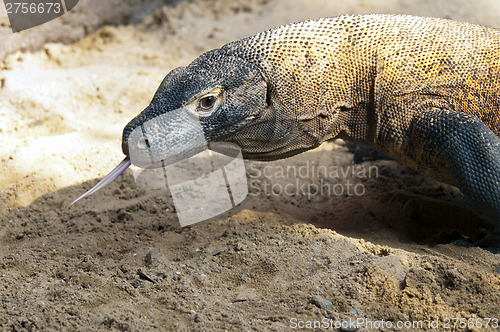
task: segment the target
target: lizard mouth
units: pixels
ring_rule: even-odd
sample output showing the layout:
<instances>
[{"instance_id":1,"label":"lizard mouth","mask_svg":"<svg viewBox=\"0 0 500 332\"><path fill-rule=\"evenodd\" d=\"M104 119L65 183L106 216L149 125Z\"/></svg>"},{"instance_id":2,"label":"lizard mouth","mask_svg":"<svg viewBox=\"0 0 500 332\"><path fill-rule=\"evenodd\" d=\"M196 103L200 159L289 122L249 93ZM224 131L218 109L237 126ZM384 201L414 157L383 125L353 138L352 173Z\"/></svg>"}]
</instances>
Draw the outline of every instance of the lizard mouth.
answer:
<instances>
[{"instance_id":1,"label":"lizard mouth","mask_svg":"<svg viewBox=\"0 0 500 332\"><path fill-rule=\"evenodd\" d=\"M136 161L132 162L133 165L144 169L154 169L163 167L168 165L167 159L163 159L158 161L152 162L146 162Z\"/></svg>"},{"instance_id":2,"label":"lizard mouth","mask_svg":"<svg viewBox=\"0 0 500 332\"><path fill-rule=\"evenodd\" d=\"M233 123L220 126L207 132L206 136L209 141L216 141L221 140L231 135L235 132L253 122L257 117L257 115L250 115L238 121Z\"/></svg>"},{"instance_id":3,"label":"lizard mouth","mask_svg":"<svg viewBox=\"0 0 500 332\"><path fill-rule=\"evenodd\" d=\"M149 169L153 169L167 166L172 163L167 160L169 159L162 159L158 161L149 161L145 162L138 160L134 160L132 163L130 156L126 156L117 166L100 181L93 187L72 202L71 205L75 204L77 202L82 199L91 195L102 188L106 186L113 181L120 175L129 167L133 164L135 166L142 168ZM255 119L255 115L252 115L236 123L236 129L240 128L244 126L249 122ZM221 143L217 143L222 150L232 150L229 146L225 146Z\"/></svg>"}]
</instances>

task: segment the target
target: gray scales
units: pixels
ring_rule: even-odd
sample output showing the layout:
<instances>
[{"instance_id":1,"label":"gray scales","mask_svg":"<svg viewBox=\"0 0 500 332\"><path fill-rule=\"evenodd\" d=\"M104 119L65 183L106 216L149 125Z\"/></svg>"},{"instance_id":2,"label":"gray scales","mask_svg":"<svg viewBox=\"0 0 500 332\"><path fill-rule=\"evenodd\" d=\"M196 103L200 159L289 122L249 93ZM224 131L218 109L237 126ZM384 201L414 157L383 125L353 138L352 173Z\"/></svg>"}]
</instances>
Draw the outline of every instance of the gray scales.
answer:
<instances>
[{"instance_id":1,"label":"gray scales","mask_svg":"<svg viewBox=\"0 0 500 332\"><path fill-rule=\"evenodd\" d=\"M245 158L257 160L273 160L285 158L315 148L325 141L337 137L375 148L411 168L440 181L456 186L500 228L500 29L442 19L386 15L360 15L319 19L278 27L232 43L203 54L186 67L177 68L166 76L147 108L127 124L123 131L122 148L127 157L94 191L113 180L132 162L159 166L187 158L205 149L208 143L225 142L238 144ZM194 139L189 118L198 117L203 129L205 140ZM145 123L173 111L180 112L186 116L165 118L152 130L143 127ZM143 133L139 136L131 134L138 130Z\"/></svg>"}]
</instances>

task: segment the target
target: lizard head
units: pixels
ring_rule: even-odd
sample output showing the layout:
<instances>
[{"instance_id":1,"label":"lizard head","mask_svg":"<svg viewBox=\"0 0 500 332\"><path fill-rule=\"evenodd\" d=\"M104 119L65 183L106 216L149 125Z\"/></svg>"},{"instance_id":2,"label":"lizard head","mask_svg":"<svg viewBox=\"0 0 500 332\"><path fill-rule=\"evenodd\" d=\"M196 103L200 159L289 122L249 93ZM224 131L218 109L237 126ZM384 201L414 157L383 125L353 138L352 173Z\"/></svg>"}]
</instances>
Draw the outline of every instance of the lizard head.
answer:
<instances>
[{"instance_id":1,"label":"lizard head","mask_svg":"<svg viewBox=\"0 0 500 332\"><path fill-rule=\"evenodd\" d=\"M208 148L234 155L234 151L229 151L236 145L242 152L245 158L260 160L272 160L282 158L303 151L289 144L291 137L300 137L289 119L285 119L287 112L278 112L278 103L260 68L256 65L237 56L231 56L221 50L213 50L202 55L186 67L180 67L171 71L163 80L148 107L126 125L122 137L122 149L126 156L124 160L95 186L78 198L73 203L90 195L111 182L122 173L132 164L145 168L155 168L165 166L190 157Z\"/></svg>"},{"instance_id":2,"label":"lizard head","mask_svg":"<svg viewBox=\"0 0 500 332\"><path fill-rule=\"evenodd\" d=\"M213 50L202 55L187 67L180 67L170 72L164 79L147 108L127 124L123 131L122 144L123 151L135 166L152 168L170 164L194 155L212 146L215 141L222 146L226 143L236 144L242 151L244 157L263 160L281 158L286 149L279 144L290 130L282 125L279 117L270 104L271 92L259 67L236 56L232 56L219 50ZM277 146L284 148L276 150Z\"/></svg>"}]
</instances>

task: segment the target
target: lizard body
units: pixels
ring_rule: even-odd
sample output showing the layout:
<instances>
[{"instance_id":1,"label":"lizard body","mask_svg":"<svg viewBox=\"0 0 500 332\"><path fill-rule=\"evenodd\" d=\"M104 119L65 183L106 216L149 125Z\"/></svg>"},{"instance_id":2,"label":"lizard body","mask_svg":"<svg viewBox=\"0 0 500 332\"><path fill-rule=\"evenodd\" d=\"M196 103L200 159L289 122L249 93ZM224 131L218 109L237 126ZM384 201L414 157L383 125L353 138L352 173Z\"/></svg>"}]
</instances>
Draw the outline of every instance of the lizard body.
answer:
<instances>
[{"instance_id":1,"label":"lizard body","mask_svg":"<svg viewBox=\"0 0 500 332\"><path fill-rule=\"evenodd\" d=\"M229 142L241 146L244 157L259 160L281 159L316 147L326 140L339 137L375 148L408 166L431 177L458 187L463 193L488 210L494 222L500 219L500 29L441 19L385 15L360 15L327 18L292 24L272 29L205 53L188 66L178 68L166 76L148 107L124 128L122 145L124 153L139 165L172 162L191 156L207 147L206 142ZM192 116L199 117L205 141L194 139ZM160 118L174 111L185 115L175 119ZM153 130L145 127L144 123L158 118ZM132 135L139 130L141 135Z\"/></svg>"}]
</instances>

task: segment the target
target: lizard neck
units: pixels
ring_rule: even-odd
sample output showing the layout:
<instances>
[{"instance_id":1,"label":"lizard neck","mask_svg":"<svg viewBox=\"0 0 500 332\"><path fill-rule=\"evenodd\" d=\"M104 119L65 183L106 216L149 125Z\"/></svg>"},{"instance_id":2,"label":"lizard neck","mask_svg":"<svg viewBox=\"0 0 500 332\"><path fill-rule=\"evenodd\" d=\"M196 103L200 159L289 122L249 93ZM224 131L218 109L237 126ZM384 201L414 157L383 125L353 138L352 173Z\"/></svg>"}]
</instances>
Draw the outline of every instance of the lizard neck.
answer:
<instances>
[{"instance_id":1,"label":"lizard neck","mask_svg":"<svg viewBox=\"0 0 500 332\"><path fill-rule=\"evenodd\" d=\"M302 134L318 145L324 141L340 135L367 144L375 139L377 128L376 114L374 108L374 86L376 71L376 47L370 47L377 41L363 32L370 23L370 18L363 20L355 16L343 16L334 18L321 19L283 26L222 47L230 54L238 56L257 65L273 93L273 102L284 120L296 123Z\"/></svg>"},{"instance_id":2,"label":"lizard neck","mask_svg":"<svg viewBox=\"0 0 500 332\"><path fill-rule=\"evenodd\" d=\"M292 124L299 129L296 133L301 135L307 141L306 145L312 148L329 139L339 136L367 145L374 145L379 127L376 110L375 83L377 72L377 48L379 36L366 34L371 25L378 24L375 18L370 16L341 16L337 17L315 20L279 27L236 42L225 45L222 49L230 55L237 56L258 66L272 94L273 103L280 119Z\"/></svg>"}]
</instances>

